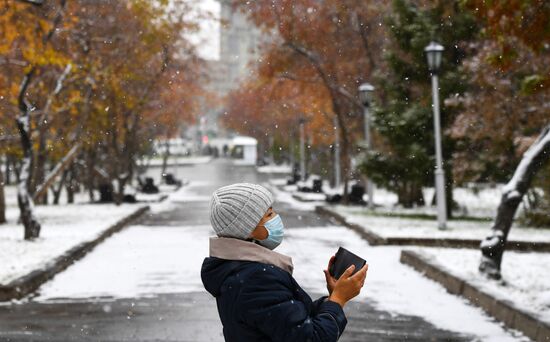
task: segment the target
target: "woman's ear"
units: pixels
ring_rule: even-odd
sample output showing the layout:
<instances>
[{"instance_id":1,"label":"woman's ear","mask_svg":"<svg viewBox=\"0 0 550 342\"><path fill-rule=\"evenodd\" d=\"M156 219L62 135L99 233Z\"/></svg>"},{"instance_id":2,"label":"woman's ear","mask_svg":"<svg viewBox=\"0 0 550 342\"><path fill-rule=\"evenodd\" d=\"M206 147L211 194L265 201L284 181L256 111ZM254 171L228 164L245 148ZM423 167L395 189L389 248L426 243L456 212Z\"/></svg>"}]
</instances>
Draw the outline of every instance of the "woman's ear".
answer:
<instances>
[{"instance_id":1,"label":"woman's ear","mask_svg":"<svg viewBox=\"0 0 550 342\"><path fill-rule=\"evenodd\" d=\"M265 240L268 236L268 232L266 228L262 225L258 225L253 231L250 236L252 238L256 240Z\"/></svg>"}]
</instances>

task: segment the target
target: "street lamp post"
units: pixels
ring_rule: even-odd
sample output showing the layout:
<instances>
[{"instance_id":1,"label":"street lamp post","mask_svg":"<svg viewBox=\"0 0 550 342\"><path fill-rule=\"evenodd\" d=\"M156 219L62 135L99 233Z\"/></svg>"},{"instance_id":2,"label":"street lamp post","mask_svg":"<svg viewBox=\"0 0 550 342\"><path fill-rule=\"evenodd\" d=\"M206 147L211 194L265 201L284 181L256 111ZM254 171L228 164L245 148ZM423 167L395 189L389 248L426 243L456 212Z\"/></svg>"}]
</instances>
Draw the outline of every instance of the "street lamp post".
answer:
<instances>
[{"instance_id":1,"label":"street lamp post","mask_svg":"<svg viewBox=\"0 0 550 342\"><path fill-rule=\"evenodd\" d=\"M335 181L334 184L334 188L338 190L340 186L341 175L340 156L340 141L339 132L338 121L336 117L334 117L333 121L335 138L334 145L334 177Z\"/></svg>"},{"instance_id":2,"label":"street lamp post","mask_svg":"<svg viewBox=\"0 0 550 342\"><path fill-rule=\"evenodd\" d=\"M364 83L359 86L359 93L360 99L363 105L364 111L364 131L366 142L366 146L368 151L370 151L372 147L371 135L370 132L370 120L371 120L369 111L372 100L372 95L375 89L370 83ZM369 209L374 209L374 186L369 175L367 179L367 183L368 205Z\"/></svg>"},{"instance_id":3,"label":"street lamp post","mask_svg":"<svg viewBox=\"0 0 550 342\"><path fill-rule=\"evenodd\" d=\"M300 133L300 176L302 181L306 181L306 171L305 150L305 120L302 116L299 121Z\"/></svg>"},{"instance_id":4,"label":"street lamp post","mask_svg":"<svg viewBox=\"0 0 550 342\"><path fill-rule=\"evenodd\" d=\"M438 74L444 48L444 47L437 43L432 41L425 49L430 73L432 80L433 111L434 115L435 142L436 156L435 182L436 192L437 210L438 228L442 230L446 229L447 214L446 209L445 186L445 178L444 171L442 167L442 152L440 114L439 95Z\"/></svg>"}]
</instances>

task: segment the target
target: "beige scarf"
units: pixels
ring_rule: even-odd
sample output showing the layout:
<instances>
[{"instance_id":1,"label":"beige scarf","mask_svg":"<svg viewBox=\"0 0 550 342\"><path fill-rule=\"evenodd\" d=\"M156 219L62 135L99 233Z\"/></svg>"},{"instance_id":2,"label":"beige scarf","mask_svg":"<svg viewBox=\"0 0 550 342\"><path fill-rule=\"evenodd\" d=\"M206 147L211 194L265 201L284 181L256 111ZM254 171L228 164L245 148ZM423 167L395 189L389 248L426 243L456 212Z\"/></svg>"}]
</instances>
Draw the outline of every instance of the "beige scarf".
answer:
<instances>
[{"instance_id":1,"label":"beige scarf","mask_svg":"<svg viewBox=\"0 0 550 342\"><path fill-rule=\"evenodd\" d=\"M269 264L276 266L292 274L293 270L293 266L292 259L285 255L276 252L252 242L247 241L234 238L212 237L210 239L210 256L222 259L229 260L251 261Z\"/></svg>"}]
</instances>

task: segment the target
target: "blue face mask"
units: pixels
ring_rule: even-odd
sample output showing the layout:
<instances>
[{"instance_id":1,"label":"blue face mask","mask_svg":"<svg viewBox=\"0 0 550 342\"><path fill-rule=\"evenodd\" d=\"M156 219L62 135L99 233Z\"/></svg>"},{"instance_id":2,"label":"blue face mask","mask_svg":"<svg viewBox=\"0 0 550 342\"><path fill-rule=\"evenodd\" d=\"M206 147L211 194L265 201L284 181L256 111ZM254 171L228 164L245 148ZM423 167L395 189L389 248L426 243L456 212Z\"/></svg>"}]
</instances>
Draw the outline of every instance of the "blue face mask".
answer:
<instances>
[{"instance_id":1,"label":"blue face mask","mask_svg":"<svg viewBox=\"0 0 550 342\"><path fill-rule=\"evenodd\" d=\"M264 227L268 230L268 236L266 239L257 241L259 244L271 250L275 249L276 247L280 245L283 239L284 233L284 226L281 218L278 214L275 217L264 223Z\"/></svg>"}]
</instances>

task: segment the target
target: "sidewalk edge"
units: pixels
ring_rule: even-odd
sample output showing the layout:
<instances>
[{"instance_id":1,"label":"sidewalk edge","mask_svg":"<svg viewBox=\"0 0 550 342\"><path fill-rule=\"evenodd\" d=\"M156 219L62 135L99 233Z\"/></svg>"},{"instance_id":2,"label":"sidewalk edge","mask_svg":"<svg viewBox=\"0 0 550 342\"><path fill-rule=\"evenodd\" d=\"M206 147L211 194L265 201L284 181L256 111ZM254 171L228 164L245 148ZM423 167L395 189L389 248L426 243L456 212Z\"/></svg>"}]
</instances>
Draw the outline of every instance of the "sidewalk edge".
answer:
<instances>
[{"instance_id":1,"label":"sidewalk edge","mask_svg":"<svg viewBox=\"0 0 550 342\"><path fill-rule=\"evenodd\" d=\"M463 248L478 249L482 240L472 239L444 238L427 238L405 237L383 237L364 227L358 224L349 222L346 218L334 210L326 206L316 206L316 213L334 218L339 223L355 231L359 234L372 245L422 246L425 247ZM506 246L506 250L537 252L550 252L550 242L512 241L507 241Z\"/></svg>"},{"instance_id":2,"label":"sidewalk edge","mask_svg":"<svg viewBox=\"0 0 550 342\"><path fill-rule=\"evenodd\" d=\"M550 341L550 324L541 320L530 313L528 313L507 301L493 297L491 294L477 288L466 280L460 278L452 274L439 265L431 261L419 253L409 250L402 250L400 258L400 262L411 267L425 276L441 284L449 293L461 296L466 299L474 305L483 309L487 314L504 323L507 327L520 331L528 337L539 342L546 341Z\"/></svg>"},{"instance_id":3,"label":"sidewalk edge","mask_svg":"<svg viewBox=\"0 0 550 342\"><path fill-rule=\"evenodd\" d=\"M363 238L368 241L372 245L388 245L389 241L375 233L357 224L351 223L346 220L345 217L334 211L324 206L316 206L315 209L316 213L330 217L334 219L339 223L349 228L359 234Z\"/></svg>"},{"instance_id":4,"label":"sidewalk edge","mask_svg":"<svg viewBox=\"0 0 550 342\"><path fill-rule=\"evenodd\" d=\"M0 285L0 302L7 301L14 299L20 299L34 292L43 284L67 268L76 261L83 257L98 245L112 235L120 231L131 223L139 219L150 210L150 206L146 205L136 209L133 213L123 218L105 230L93 240L84 242L72 248L60 256L56 258L42 269L35 270L28 274L16 279L5 285Z\"/></svg>"}]
</instances>

